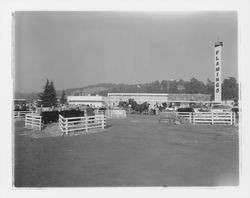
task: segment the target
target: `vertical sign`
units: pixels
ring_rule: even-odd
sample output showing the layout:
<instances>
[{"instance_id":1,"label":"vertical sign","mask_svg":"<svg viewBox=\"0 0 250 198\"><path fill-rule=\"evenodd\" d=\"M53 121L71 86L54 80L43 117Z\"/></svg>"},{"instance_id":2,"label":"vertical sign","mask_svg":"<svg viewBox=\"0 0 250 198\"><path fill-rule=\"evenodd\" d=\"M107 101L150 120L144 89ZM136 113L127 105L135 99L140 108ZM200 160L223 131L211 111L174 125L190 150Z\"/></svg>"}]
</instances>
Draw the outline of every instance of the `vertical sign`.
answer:
<instances>
[{"instance_id":1,"label":"vertical sign","mask_svg":"<svg viewBox=\"0 0 250 198\"><path fill-rule=\"evenodd\" d=\"M221 102L221 57L223 42L219 41L218 40L215 44L215 86L214 84L215 88L214 90L215 90L214 98L215 102Z\"/></svg>"}]
</instances>

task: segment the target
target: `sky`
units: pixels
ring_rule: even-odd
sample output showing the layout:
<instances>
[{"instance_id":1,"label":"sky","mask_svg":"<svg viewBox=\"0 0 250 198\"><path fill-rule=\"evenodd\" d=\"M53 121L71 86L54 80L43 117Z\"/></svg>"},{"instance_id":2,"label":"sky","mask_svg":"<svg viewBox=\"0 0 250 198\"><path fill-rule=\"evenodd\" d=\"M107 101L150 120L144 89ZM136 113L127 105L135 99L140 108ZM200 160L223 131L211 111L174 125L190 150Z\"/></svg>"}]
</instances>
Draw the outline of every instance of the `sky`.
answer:
<instances>
[{"instance_id":1,"label":"sky","mask_svg":"<svg viewBox=\"0 0 250 198\"><path fill-rule=\"evenodd\" d=\"M72 88L77 88L99 83L122 83L131 84L148 83L157 80L189 80L194 77L205 82L209 79L214 81L214 44L219 38L224 44L222 51L222 79L232 77L238 78L238 62L237 55L238 51L237 32L237 12L222 11L192 12L58 12L15 12L15 59L14 80L16 92L40 92L45 84L46 79L52 80L57 90Z\"/></svg>"}]
</instances>

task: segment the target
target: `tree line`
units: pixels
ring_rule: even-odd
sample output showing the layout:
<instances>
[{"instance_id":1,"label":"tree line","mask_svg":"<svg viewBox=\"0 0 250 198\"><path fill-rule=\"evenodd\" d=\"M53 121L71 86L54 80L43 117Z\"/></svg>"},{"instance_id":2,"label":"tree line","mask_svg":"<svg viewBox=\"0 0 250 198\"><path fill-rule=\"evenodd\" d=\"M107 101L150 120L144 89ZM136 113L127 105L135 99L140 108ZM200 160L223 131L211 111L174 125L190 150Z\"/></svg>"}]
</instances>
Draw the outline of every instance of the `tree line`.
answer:
<instances>
[{"instance_id":1,"label":"tree line","mask_svg":"<svg viewBox=\"0 0 250 198\"><path fill-rule=\"evenodd\" d=\"M124 84L119 84L113 87L108 90L100 92L97 93L105 96L108 92L121 93L168 93L203 94L210 94L213 101L214 97L214 82L208 79L206 83L202 82L195 78L191 78L189 81L179 80L169 80L155 81L151 83L139 84L130 85ZM238 90L239 92L238 84L236 78L232 77L229 77L222 82L222 99L225 100L238 100Z\"/></svg>"},{"instance_id":2,"label":"tree line","mask_svg":"<svg viewBox=\"0 0 250 198\"><path fill-rule=\"evenodd\" d=\"M215 99L214 98L214 82L208 79L206 83L202 82L195 78L193 78L188 81L180 80L169 80L155 81L151 83L139 84L130 85L126 84L107 84L106 91L100 91L93 94L100 94L98 95L106 96L108 92L123 93L174 93L197 94L211 94L211 100ZM57 96L53 81L49 81L48 78L43 88L43 92L38 95L40 99L39 105L43 105L43 107L49 107L53 106L56 107L58 103ZM239 89L237 80L233 76L223 80L222 85L222 100L238 100ZM60 98L60 103L65 105L66 101L66 97L65 90L62 90Z\"/></svg>"}]
</instances>

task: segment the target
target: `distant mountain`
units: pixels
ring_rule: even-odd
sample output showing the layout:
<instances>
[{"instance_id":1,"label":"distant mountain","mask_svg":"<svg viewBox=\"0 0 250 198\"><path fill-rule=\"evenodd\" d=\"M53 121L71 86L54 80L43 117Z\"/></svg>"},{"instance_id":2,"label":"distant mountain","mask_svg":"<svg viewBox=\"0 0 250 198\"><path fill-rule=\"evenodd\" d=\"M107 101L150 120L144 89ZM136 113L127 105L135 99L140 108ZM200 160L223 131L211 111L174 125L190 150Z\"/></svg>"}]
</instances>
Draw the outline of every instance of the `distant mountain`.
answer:
<instances>
[{"instance_id":1,"label":"distant mountain","mask_svg":"<svg viewBox=\"0 0 250 198\"><path fill-rule=\"evenodd\" d=\"M116 84L110 83L101 83L99 84L91 85L84 87L79 88L75 88L65 89L64 92L65 90L66 95L76 95L82 93L89 94L93 94L106 93L111 89L116 86ZM57 96L61 96L63 90L57 90Z\"/></svg>"},{"instance_id":2,"label":"distant mountain","mask_svg":"<svg viewBox=\"0 0 250 198\"><path fill-rule=\"evenodd\" d=\"M72 88L66 89L64 90L66 94L67 95L76 95L80 93L91 94L96 94L107 95L110 89L111 89L118 85L111 83L100 83L102 84L90 85L85 87L77 88ZM14 98L17 99L27 99L25 100L31 101L39 98L39 93L31 92L33 93L27 93L15 92L14 94ZM56 90L57 95L59 98L62 94L62 92L63 90Z\"/></svg>"}]
</instances>

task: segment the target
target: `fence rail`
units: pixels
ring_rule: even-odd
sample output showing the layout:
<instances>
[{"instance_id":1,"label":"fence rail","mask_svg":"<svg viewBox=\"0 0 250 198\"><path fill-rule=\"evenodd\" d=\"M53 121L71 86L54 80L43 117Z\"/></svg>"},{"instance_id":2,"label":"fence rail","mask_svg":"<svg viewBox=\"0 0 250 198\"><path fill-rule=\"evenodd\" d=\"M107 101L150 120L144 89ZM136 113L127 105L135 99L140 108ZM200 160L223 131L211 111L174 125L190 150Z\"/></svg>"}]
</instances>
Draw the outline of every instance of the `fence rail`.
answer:
<instances>
[{"instance_id":1,"label":"fence rail","mask_svg":"<svg viewBox=\"0 0 250 198\"><path fill-rule=\"evenodd\" d=\"M73 117L65 118L61 115L59 115L59 127L61 131L67 135L71 132L83 131L87 131L90 129L100 128L104 129L104 128L106 125L106 119L104 115L87 116L83 117Z\"/></svg>"},{"instance_id":2,"label":"fence rail","mask_svg":"<svg viewBox=\"0 0 250 198\"><path fill-rule=\"evenodd\" d=\"M234 112L220 112L222 113L214 112L161 112L158 117L158 121L160 122L165 121L171 121L184 119L186 122L194 124L224 124L235 125L236 123L236 117Z\"/></svg>"},{"instance_id":3,"label":"fence rail","mask_svg":"<svg viewBox=\"0 0 250 198\"><path fill-rule=\"evenodd\" d=\"M25 117L25 127L38 128L40 131L42 128L42 117L38 115L34 114L26 114Z\"/></svg>"},{"instance_id":4,"label":"fence rail","mask_svg":"<svg viewBox=\"0 0 250 198\"><path fill-rule=\"evenodd\" d=\"M17 119L21 118L25 118L25 115L28 114L33 113L33 111L14 111L14 118L19 118Z\"/></svg>"},{"instance_id":5,"label":"fence rail","mask_svg":"<svg viewBox=\"0 0 250 198\"><path fill-rule=\"evenodd\" d=\"M126 111L124 110L106 110L105 112L105 116L108 118L125 118L126 116Z\"/></svg>"}]
</instances>

